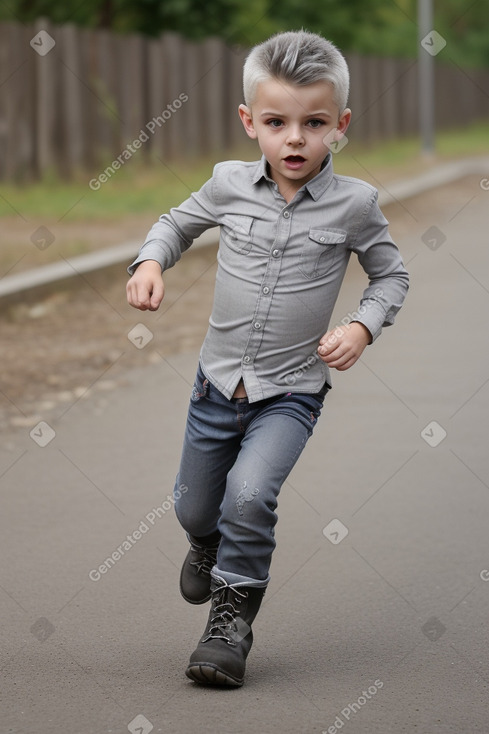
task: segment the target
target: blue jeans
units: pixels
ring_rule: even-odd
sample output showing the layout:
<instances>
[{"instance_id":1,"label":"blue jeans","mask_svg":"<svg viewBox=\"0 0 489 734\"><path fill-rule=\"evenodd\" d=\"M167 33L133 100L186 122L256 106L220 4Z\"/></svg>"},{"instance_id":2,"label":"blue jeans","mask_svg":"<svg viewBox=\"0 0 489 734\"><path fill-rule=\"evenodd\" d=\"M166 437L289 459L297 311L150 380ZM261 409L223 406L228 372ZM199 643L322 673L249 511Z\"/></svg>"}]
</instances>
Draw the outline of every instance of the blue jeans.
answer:
<instances>
[{"instance_id":1,"label":"blue jeans","mask_svg":"<svg viewBox=\"0 0 489 734\"><path fill-rule=\"evenodd\" d=\"M214 572L230 583L241 583L253 586L267 586L272 553L275 547L274 528L277 521L275 510L280 489L299 457L319 417L327 387L317 394L287 393L250 404L247 398L226 399L206 378L199 366L190 401L181 462L174 493L176 516L188 534L200 538L220 532L221 540Z\"/></svg>"}]
</instances>

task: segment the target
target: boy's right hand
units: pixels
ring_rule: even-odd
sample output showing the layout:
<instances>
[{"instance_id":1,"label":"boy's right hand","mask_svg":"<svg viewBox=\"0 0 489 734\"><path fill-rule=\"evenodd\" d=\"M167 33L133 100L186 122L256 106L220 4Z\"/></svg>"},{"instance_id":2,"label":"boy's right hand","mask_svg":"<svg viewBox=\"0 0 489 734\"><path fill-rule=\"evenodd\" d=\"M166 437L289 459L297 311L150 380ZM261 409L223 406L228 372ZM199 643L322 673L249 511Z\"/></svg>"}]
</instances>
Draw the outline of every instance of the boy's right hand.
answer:
<instances>
[{"instance_id":1,"label":"boy's right hand","mask_svg":"<svg viewBox=\"0 0 489 734\"><path fill-rule=\"evenodd\" d=\"M126 285L127 300L130 305L142 311L147 310L156 311L164 297L164 284L159 263L154 260L147 260L140 263L136 270Z\"/></svg>"}]
</instances>

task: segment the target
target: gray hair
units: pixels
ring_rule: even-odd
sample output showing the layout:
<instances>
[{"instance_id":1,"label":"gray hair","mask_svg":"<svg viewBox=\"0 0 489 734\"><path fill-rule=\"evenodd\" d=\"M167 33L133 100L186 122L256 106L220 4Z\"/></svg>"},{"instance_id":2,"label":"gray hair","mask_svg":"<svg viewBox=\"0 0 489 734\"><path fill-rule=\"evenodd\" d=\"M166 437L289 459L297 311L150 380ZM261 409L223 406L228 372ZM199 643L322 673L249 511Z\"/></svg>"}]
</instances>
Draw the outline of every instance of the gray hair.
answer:
<instances>
[{"instance_id":1,"label":"gray hair","mask_svg":"<svg viewBox=\"0 0 489 734\"><path fill-rule=\"evenodd\" d=\"M246 106L250 107L255 97L257 85L261 82L273 78L292 84L305 85L320 81L329 81L334 87L335 100L341 114L346 107L349 90L349 73L347 64L342 54L331 42L316 34L301 30L279 33L253 48L246 58L243 74L243 89Z\"/></svg>"}]
</instances>

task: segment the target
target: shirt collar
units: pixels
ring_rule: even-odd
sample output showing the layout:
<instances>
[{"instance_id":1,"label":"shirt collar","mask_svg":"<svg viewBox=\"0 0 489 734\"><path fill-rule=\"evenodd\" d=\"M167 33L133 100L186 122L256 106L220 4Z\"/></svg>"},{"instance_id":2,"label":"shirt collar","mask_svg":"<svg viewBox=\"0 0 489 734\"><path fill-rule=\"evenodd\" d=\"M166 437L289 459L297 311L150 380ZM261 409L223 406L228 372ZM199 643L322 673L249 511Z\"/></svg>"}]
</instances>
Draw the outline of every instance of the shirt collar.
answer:
<instances>
[{"instance_id":1,"label":"shirt collar","mask_svg":"<svg viewBox=\"0 0 489 734\"><path fill-rule=\"evenodd\" d=\"M316 201L322 196L332 181L333 175L332 155L329 152L322 164L322 167L319 173L302 187L307 190L311 197ZM256 184L263 179L269 182L274 183L267 173L267 162L265 156L263 156L257 163L255 171L252 178L252 183Z\"/></svg>"}]
</instances>

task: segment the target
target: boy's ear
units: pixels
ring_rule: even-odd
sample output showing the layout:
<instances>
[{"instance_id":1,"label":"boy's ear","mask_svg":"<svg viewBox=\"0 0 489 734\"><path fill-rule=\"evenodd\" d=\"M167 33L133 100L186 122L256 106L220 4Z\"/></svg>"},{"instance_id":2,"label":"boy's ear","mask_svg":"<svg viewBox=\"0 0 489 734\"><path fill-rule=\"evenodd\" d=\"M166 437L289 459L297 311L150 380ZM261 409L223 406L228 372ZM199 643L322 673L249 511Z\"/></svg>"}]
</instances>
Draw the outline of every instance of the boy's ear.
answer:
<instances>
[{"instance_id":1,"label":"boy's ear","mask_svg":"<svg viewBox=\"0 0 489 734\"><path fill-rule=\"evenodd\" d=\"M251 111L246 105L240 103L239 108L239 115L248 136L253 139L257 139L257 134L254 128Z\"/></svg>"},{"instance_id":2,"label":"boy's ear","mask_svg":"<svg viewBox=\"0 0 489 734\"><path fill-rule=\"evenodd\" d=\"M349 108L345 108L345 109L339 118L336 128L338 132L342 133L342 137L346 132L351 120L351 111Z\"/></svg>"}]
</instances>

